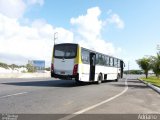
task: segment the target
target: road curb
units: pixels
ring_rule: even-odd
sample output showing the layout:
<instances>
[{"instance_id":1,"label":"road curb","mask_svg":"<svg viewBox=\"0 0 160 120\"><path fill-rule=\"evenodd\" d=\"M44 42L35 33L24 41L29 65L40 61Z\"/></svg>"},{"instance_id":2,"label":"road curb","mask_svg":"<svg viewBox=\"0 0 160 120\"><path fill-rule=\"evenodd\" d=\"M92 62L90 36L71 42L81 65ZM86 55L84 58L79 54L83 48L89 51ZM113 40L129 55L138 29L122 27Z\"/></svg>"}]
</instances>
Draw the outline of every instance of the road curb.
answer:
<instances>
[{"instance_id":1,"label":"road curb","mask_svg":"<svg viewBox=\"0 0 160 120\"><path fill-rule=\"evenodd\" d=\"M139 78L138 79L138 80L145 84L155 91L160 94L160 88L150 83L144 81Z\"/></svg>"}]
</instances>

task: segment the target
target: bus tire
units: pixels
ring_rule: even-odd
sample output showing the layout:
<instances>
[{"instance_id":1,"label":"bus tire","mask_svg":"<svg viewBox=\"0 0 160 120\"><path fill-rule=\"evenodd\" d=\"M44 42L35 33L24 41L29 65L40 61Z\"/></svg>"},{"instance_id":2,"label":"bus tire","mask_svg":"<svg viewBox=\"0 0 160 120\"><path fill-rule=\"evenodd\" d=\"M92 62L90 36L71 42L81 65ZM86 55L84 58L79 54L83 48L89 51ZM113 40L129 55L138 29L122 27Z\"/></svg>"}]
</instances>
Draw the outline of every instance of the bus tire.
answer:
<instances>
[{"instance_id":1,"label":"bus tire","mask_svg":"<svg viewBox=\"0 0 160 120\"><path fill-rule=\"evenodd\" d=\"M100 74L98 75L97 84L101 84L102 82L102 74Z\"/></svg>"}]
</instances>

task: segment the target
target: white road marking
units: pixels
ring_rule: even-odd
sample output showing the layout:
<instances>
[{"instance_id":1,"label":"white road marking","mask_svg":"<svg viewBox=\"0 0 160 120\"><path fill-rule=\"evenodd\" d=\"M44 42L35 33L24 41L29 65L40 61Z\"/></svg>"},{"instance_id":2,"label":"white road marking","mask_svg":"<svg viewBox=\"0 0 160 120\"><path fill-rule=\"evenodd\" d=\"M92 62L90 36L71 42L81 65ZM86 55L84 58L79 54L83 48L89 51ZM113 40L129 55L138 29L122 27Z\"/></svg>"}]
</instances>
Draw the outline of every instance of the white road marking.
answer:
<instances>
[{"instance_id":1,"label":"white road marking","mask_svg":"<svg viewBox=\"0 0 160 120\"><path fill-rule=\"evenodd\" d=\"M125 89L120 93L112 97L101 102L96 104L89 107L76 112L70 115L68 115L60 119L57 120L68 120L78 115L90 110L97 107L110 101L124 94L128 89L127 78L125 80Z\"/></svg>"},{"instance_id":2,"label":"white road marking","mask_svg":"<svg viewBox=\"0 0 160 120\"><path fill-rule=\"evenodd\" d=\"M29 92L22 92L20 93L11 94L9 95L1 96L0 99L2 98L6 98L7 97L20 95L28 93Z\"/></svg>"}]
</instances>

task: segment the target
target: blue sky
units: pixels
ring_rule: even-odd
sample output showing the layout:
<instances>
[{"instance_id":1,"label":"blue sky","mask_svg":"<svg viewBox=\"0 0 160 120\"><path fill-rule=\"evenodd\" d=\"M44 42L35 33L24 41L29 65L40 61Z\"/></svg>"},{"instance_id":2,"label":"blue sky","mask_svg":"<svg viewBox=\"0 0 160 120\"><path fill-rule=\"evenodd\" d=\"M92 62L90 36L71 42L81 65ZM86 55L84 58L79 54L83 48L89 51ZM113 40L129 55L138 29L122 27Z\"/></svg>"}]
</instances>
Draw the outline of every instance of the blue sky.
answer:
<instances>
[{"instance_id":1,"label":"blue sky","mask_svg":"<svg viewBox=\"0 0 160 120\"><path fill-rule=\"evenodd\" d=\"M119 57L125 60L126 64L129 60L131 70L132 69L138 69L138 67L134 60L145 56L146 55L155 55L157 51L155 46L160 43L160 33L159 35L160 27L160 12L160 1L158 0L67 0L69 1L63 0L15 0L17 5L15 5L9 0L5 0L8 2L3 2L1 1L1 6L10 5L14 9L10 10L6 7L0 9L1 16L0 19L1 20L9 21L2 24L6 28L5 33L7 30L11 30L10 32L18 35L7 40L5 39L8 38L4 35L4 31L0 30L1 43L3 43L0 51L1 61L8 62L10 61L11 57L7 60L7 55L3 59L4 54L11 56L17 56L17 58L36 59L45 59L49 66L51 54L48 53L52 48L52 37L54 32L58 31L59 42L76 42L84 44L84 43L88 44L92 42L94 43L89 47L94 49L99 50L104 47L103 52L108 54L111 53L111 55ZM20 38L25 41L20 41L20 45L23 46L24 44L29 46L34 45L31 48L37 47L34 52L30 50L25 49L25 46L23 47L17 46L14 52L8 48L9 49L4 48L2 51L2 47L6 46L14 41L18 43L16 38ZM19 33L19 31L9 29L8 24L12 23L15 19L15 28L19 29L24 32L24 36L22 36L23 32ZM93 22L88 25L85 21L89 20ZM39 50L44 56L37 55ZM31 39L28 39L29 34L31 32ZM44 35L40 34L44 30ZM18 64L18 60L13 60ZM92 21L90 18L96 19ZM86 34L96 34L94 35L88 35ZM21 51L22 49L23 53L16 51ZM26 36L26 31L28 31L28 33ZM39 41L38 45L35 43ZM41 51L43 47L44 51ZM67 38L66 41L63 39ZM109 49L106 48L108 45ZM46 42L47 38L49 40ZM30 41L33 40L33 43ZM16 7L19 5L20 7ZM90 12L86 11L90 10ZM68 39L72 39L71 41ZM16 12L21 11L23 12ZM40 33L39 35L36 34ZM91 39L93 40L86 40ZM46 45L42 44L45 43Z\"/></svg>"}]
</instances>

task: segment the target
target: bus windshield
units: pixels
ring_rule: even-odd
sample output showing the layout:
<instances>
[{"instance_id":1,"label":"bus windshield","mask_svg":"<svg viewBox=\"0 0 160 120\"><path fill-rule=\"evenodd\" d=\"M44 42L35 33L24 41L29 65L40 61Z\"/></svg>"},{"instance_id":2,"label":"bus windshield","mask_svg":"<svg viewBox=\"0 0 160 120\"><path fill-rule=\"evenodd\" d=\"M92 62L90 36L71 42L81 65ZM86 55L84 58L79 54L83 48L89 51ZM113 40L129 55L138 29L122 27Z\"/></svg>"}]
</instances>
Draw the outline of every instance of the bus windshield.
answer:
<instances>
[{"instance_id":1,"label":"bus windshield","mask_svg":"<svg viewBox=\"0 0 160 120\"><path fill-rule=\"evenodd\" d=\"M59 45L55 45L54 50L54 57L57 58L67 58L65 59L70 58L75 58L76 57L77 49L77 45L75 44L57 44Z\"/></svg>"}]
</instances>

